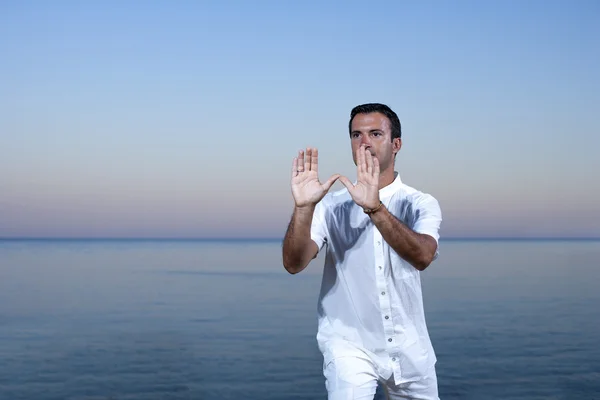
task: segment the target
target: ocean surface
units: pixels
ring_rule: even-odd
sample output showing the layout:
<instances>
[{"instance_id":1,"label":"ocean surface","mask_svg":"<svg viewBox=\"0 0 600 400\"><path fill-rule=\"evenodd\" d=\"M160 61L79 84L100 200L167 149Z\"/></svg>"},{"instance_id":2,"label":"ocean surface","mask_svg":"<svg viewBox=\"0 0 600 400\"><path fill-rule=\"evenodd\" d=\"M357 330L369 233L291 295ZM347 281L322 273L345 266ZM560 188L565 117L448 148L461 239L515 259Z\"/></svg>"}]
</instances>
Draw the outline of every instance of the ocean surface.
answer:
<instances>
[{"instance_id":1,"label":"ocean surface","mask_svg":"<svg viewBox=\"0 0 600 400\"><path fill-rule=\"evenodd\" d=\"M288 275L281 266L280 241L26 240L0 240L0 400L169 400L198 399L293 400L326 399L321 357L316 345L316 304L323 262L321 255L301 274ZM436 353L440 396L441 400L460 399L600 399L600 241L441 241L439 259L422 274L427 323Z\"/></svg>"}]
</instances>

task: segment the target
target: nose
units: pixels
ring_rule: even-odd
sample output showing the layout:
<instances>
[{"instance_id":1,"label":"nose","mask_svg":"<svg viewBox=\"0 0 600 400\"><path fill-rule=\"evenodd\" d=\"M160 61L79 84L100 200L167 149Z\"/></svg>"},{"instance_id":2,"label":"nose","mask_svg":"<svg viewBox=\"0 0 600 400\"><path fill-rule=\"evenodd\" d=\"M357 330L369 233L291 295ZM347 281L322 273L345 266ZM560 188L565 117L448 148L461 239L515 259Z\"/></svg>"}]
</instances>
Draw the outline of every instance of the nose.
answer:
<instances>
[{"instance_id":1,"label":"nose","mask_svg":"<svg viewBox=\"0 0 600 400\"><path fill-rule=\"evenodd\" d=\"M370 147L370 140L368 135L362 135L360 143L360 145L365 145L367 148Z\"/></svg>"}]
</instances>

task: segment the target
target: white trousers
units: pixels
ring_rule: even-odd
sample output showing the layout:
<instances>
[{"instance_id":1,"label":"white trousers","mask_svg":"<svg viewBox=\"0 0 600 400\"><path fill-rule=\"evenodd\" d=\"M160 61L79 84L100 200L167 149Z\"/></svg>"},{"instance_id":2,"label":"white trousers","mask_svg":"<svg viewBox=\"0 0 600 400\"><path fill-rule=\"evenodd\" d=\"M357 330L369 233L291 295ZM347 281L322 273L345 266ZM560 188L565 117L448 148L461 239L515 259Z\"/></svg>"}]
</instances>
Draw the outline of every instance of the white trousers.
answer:
<instances>
[{"instance_id":1,"label":"white trousers","mask_svg":"<svg viewBox=\"0 0 600 400\"><path fill-rule=\"evenodd\" d=\"M379 383L383 388L387 399L391 400L402 399L439 400L435 366L433 366L427 376L420 380L400 385L396 385L392 377L383 377L378 374L375 364L366 357L342 356L330 360L324 367L324 373L328 395L328 400L373 400Z\"/></svg>"}]
</instances>

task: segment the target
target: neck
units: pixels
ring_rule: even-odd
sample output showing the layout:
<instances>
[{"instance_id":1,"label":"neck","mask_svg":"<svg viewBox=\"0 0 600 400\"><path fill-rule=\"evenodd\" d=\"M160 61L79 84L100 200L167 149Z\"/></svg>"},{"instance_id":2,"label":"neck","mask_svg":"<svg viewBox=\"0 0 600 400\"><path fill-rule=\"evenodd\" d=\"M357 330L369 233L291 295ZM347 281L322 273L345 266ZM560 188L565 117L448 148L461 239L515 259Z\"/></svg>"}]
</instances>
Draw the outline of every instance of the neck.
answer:
<instances>
[{"instance_id":1,"label":"neck","mask_svg":"<svg viewBox=\"0 0 600 400\"><path fill-rule=\"evenodd\" d=\"M380 190L385 187L389 185L394 181L395 177L394 169L393 168L389 168L389 169L380 172L379 181L379 188Z\"/></svg>"}]
</instances>

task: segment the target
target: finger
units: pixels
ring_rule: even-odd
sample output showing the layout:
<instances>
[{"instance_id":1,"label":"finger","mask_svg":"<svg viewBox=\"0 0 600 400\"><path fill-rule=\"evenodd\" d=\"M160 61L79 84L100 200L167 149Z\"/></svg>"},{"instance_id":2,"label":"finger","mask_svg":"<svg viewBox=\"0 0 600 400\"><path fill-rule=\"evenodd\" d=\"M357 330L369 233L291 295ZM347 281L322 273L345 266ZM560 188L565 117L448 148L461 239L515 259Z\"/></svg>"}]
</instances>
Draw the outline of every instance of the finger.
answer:
<instances>
[{"instance_id":1,"label":"finger","mask_svg":"<svg viewBox=\"0 0 600 400\"><path fill-rule=\"evenodd\" d=\"M359 163L358 173L362 174L366 173L365 154L365 147L363 146L361 146L359 150L359 158L358 156Z\"/></svg>"},{"instance_id":2,"label":"finger","mask_svg":"<svg viewBox=\"0 0 600 400\"><path fill-rule=\"evenodd\" d=\"M368 176L372 176L373 172L373 158L371 153L369 152L371 151L365 151L366 165L366 171Z\"/></svg>"},{"instance_id":3,"label":"finger","mask_svg":"<svg viewBox=\"0 0 600 400\"><path fill-rule=\"evenodd\" d=\"M311 162L310 170L313 171L318 172L318 150L319 149L316 148L312 149Z\"/></svg>"},{"instance_id":4,"label":"finger","mask_svg":"<svg viewBox=\"0 0 600 400\"><path fill-rule=\"evenodd\" d=\"M363 146L361 153L362 153L361 164L362 173L365 174L367 173L367 155L368 151L366 145L364 148Z\"/></svg>"},{"instance_id":5,"label":"finger","mask_svg":"<svg viewBox=\"0 0 600 400\"><path fill-rule=\"evenodd\" d=\"M297 172L301 173L304 169L304 162L305 164L304 157L304 151L300 149L297 161Z\"/></svg>"},{"instance_id":6,"label":"finger","mask_svg":"<svg viewBox=\"0 0 600 400\"><path fill-rule=\"evenodd\" d=\"M340 176L339 179L342 184L347 188L349 192L352 192L354 188L354 186L350 180L346 177L344 176Z\"/></svg>"},{"instance_id":7,"label":"finger","mask_svg":"<svg viewBox=\"0 0 600 400\"><path fill-rule=\"evenodd\" d=\"M322 185L325 191L328 191L334 183L336 180L340 178L340 175L338 174L334 174Z\"/></svg>"},{"instance_id":8,"label":"finger","mask_svg":"<svg viewBox=\"0 0 600 400\"><path fill-rule=\"evenodd\" d=\"M292 165L292 178L296 177L298 174L297 166L298 158L299 157L295 157L293 160Z\"/></svg>"},{"instance_id":9,"label":"finger","mask_svg":"<svg viewBox=\"0 0 600 400\"><path fill-rule=\"evenodd\" d=\"M379 162L377 157L373 157L373 174L375 177L379 177L380 171L380 167Z\"/></svg>"},{"instance_id":10,"label":"finger","mask_svg":"<svg viewBox=\"0 0 600 400\"><path fill-rule=\"evenodd\" d=\"M306 171L310 171L311 160L312 156L312 150L309 146L306 150L306 156L304 162L304 170Z\"/></svg>"}]
</instances>

